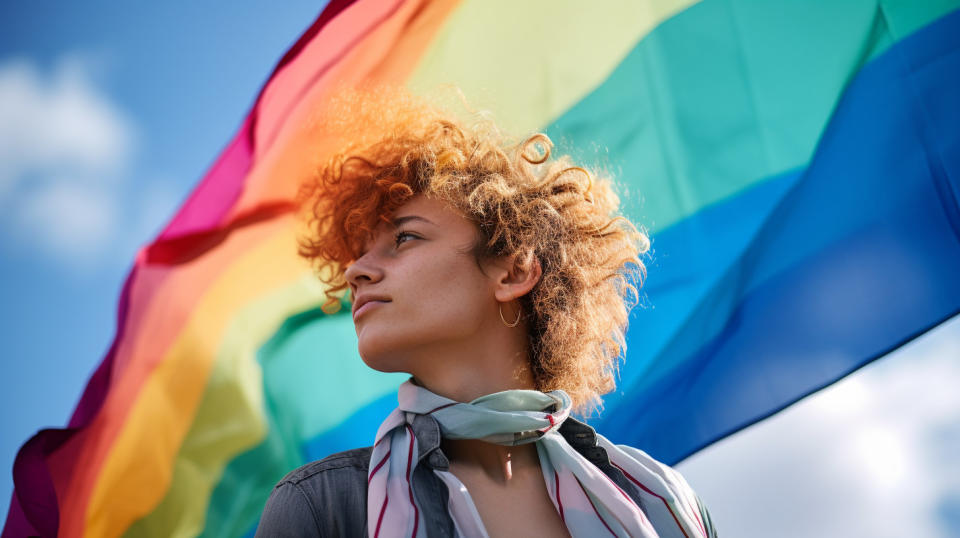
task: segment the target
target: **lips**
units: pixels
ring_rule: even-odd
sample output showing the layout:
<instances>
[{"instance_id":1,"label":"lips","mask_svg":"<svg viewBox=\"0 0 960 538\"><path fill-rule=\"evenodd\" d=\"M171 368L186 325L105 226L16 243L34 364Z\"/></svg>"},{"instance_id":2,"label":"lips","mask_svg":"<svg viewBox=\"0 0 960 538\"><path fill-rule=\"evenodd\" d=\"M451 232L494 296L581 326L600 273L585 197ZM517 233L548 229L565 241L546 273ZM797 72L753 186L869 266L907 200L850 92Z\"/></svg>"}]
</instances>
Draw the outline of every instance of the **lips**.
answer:
<instances>
[{"instance_id":1,"label":"lips","mask_svg":"<svg viewBox=\"0 0 960 538\"><path fill-rule=\"evenodd\" d=\"M367 295L359 295L353 303L353 317L355 321L363 314L386 303L390 302L389 298L381 296Z\"/></svg>"}]
</instances>

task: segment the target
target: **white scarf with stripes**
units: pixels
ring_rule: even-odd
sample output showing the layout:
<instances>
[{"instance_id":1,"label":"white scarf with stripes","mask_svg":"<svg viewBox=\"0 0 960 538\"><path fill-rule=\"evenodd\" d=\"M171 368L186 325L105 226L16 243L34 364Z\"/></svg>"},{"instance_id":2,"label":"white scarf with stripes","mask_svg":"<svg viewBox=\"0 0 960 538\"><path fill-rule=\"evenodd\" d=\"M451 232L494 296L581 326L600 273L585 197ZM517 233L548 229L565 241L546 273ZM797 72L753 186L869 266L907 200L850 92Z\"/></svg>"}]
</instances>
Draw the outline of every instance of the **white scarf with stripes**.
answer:
<instances>
[{"instance_id":1,"label":"white scarf with stripes","mask_svg":"<svg viewBox=\"0 0 960 538\"><path fill-rule=\"evenodd\" d=\"M438 421L444 439L476 439L503 445L516 445L535 442L548 492L562 520L573 538L607 536L700 538L707 536L697 500L691 489L678 473L639 450L623 445L614 445L598 434L598 445L606 450L610 460L641 493L643 510L605 474L570 446L557 430L570 413L571 400L564 391L543 392L528 390L512 390L487 395L468 403L455 403L407 380L399 389L399 405L380 426L372 454L368 477L367 515L369 536L373 538L401 536L414 538L427 537L426 524L414 497L411 478L418 459L418 445L411 426L415 414L430 414ZM434 470L449 490L448 509L459 537L487 537L484 526L465 486L451 472Z\"/></svg>"}]
</instances>

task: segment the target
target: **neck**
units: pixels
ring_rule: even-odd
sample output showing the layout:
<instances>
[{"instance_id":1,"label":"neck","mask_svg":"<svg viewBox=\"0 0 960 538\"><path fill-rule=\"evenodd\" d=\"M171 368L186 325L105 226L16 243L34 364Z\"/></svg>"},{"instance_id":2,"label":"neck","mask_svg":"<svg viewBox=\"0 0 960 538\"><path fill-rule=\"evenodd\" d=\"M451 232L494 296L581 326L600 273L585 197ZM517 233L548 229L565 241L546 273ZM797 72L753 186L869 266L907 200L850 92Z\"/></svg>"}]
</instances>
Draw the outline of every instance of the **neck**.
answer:
<instances>
[{"instance_id":1,"label":"neck","mask_svg":"<svg viewBox=\"0 0 960 538\"><path fill-rule=\"evenodd\" d=\"M530 365L529 345L523 324L513 328L504 327L498 320L496 325L482 328L470 341L452 341L435 343L429 350L421 350L417 359L409 361L411 373L417 383L438 395L460 402L469 402L484 395L507 390L536 388Z\"/></svg>"},{"instance_id":2,"label":"neck","mask_svg":"<svg viewBox=\"0 0 960 538\"><path fill-rule=\"evenodd\" d=\"M525 323L513 328L503 326L497 317L497 324L482 328L481 337L472 342L452 342L444 349L435 348L416 363L425 367L411 371L416 383L441 396L460 402L468 402L485 395L506 390L521 389L534 390L536 386L530 367L529 345ZM481 472L494 481L505 483L525 475L529 470L539 470L539 460L534 443L516 446L504 446L477 440L456 440L443 439L442 448L453 466L475 472Z\"/></svg>"},{"instance_id":3,"label":"neck","mask_svg":"<svg viewBox=\"0 0 960 538\"><path fill-rule=\"evenodd\" d=\"M533 471L539 471L539 458L534 443L515 446L508 446L498 445L477 440L459 440L443 439L442 448L452 467L458 467L469 472L481 473L491 480L502 484L506 484Z\"/></svg>"}]
</instances>

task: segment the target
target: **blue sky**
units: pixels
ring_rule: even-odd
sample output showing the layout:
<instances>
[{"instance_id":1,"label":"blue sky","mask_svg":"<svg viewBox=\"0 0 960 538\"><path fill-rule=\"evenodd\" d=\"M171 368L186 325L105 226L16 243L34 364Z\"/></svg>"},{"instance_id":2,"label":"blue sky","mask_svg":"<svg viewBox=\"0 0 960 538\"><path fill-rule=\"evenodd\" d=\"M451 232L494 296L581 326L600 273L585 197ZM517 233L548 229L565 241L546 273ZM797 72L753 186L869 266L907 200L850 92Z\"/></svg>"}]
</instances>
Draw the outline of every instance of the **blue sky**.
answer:
<instances>
[{"instance_id":1,"label":"blue sky","mask_svg":"<svg viewBox=\"0 0 960 538\"><path fill-rule=\"evenodd\" d=\"M0 371L5 386L0 395L3 418L0 459L5 470L0 482L4 514L12 488L11 467L18 447L39 428L64 425L90 374L108 349L114 335L117 296L137 250L157 233L234 133L279 57L314 19L323 5L307 1L263 2L238 1L228 4L193 3L127 3L96 1L77 2L4 2L0 8L0 296L3 306L2 334L7 352Z\"/></svg>"},{"instance_id":2,"label":"blue sky","mask_svg":"<svg viewBox=\"0 0 960 538\"><path fill-rule=\"evenodd\" d=\"M12 489L11 469L17 448L38 428L64 425L88 378L113 339L117 296L137 249L153 237L234 133L275 62L318 13L323 2L231 2L227 11L199 1L182 5L99 2L6 2L0 9L0 293L7 358L1 362L3 423L0 433L0 499L5 509ZM950 536L960 532L960 425L960 398L954 388L960 378L960 319L955 319L900 351L774 417L694 456L679 466L710 507L725 536Z\"/></svg>"}]
</instances>

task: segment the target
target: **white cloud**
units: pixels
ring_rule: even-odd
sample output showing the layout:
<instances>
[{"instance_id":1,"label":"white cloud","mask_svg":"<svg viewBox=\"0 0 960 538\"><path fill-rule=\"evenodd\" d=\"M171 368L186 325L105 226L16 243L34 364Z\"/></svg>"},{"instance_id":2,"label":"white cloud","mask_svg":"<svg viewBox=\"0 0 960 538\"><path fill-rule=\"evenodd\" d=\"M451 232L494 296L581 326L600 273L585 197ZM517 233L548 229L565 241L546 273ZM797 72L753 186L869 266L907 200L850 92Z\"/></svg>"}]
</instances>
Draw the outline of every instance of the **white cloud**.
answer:
<instances>
[{"instance_id":1,"label":"white cloud","mask_svg":"<svg viewBox=\"0 0 960 538\"><path fill-rule=\"evenodd\" d=\"M938 511L956 500L960 484L960 398L960 318L956 318L895 353L765 421L703 451L677 466L707 503L722 535L748 537L869 536L955 536L959 528L946 529Z\"/></svg>"},{"instance_id":2,"label":"white cloud","mask_svg":"<svg viewBox=\"0 0 960 538\"><path fill-rule=\"evenodd\" d=\"M62 57L48 73L26 58L0 64L0 204L3 208L3 227L18 241L33 248L38 248L62 262L87 266L99 259L105 248L123 239L124 230L120 205L124 183L136 144L135 130L131 121L93 81L93 61L75 55Z\"/></svg>"},{"instance_id":3,"label":"white cloud","mask_svg":"<svg viewBox=\"0 0 960 538\"><path fill-rule=\"evenodd\" d=\"M133 128L122 112L90 80L90 63L77 57L64 57L49 76L44 76L34 64L25 60L13 60L0 67L0 193L10 190L16 182L31 174L46 175L68 171L95 182L116 177L130 157L134 142Z\"/></svg>"},{"instance_id":4,"label":"white cloud","mask_svg":"<svg viewBox=\"0 0 960 538\"><path fill-rule=\"evenodd\" d=\"M69 181L55 181L26 198L19 208L22 232L27 240L40 240L49 248L71 259L86 263L97 252L103 248L105 240L113 235L117 219L116 201L110 190L91 188Z\"/></svg>"}]
</instances>

